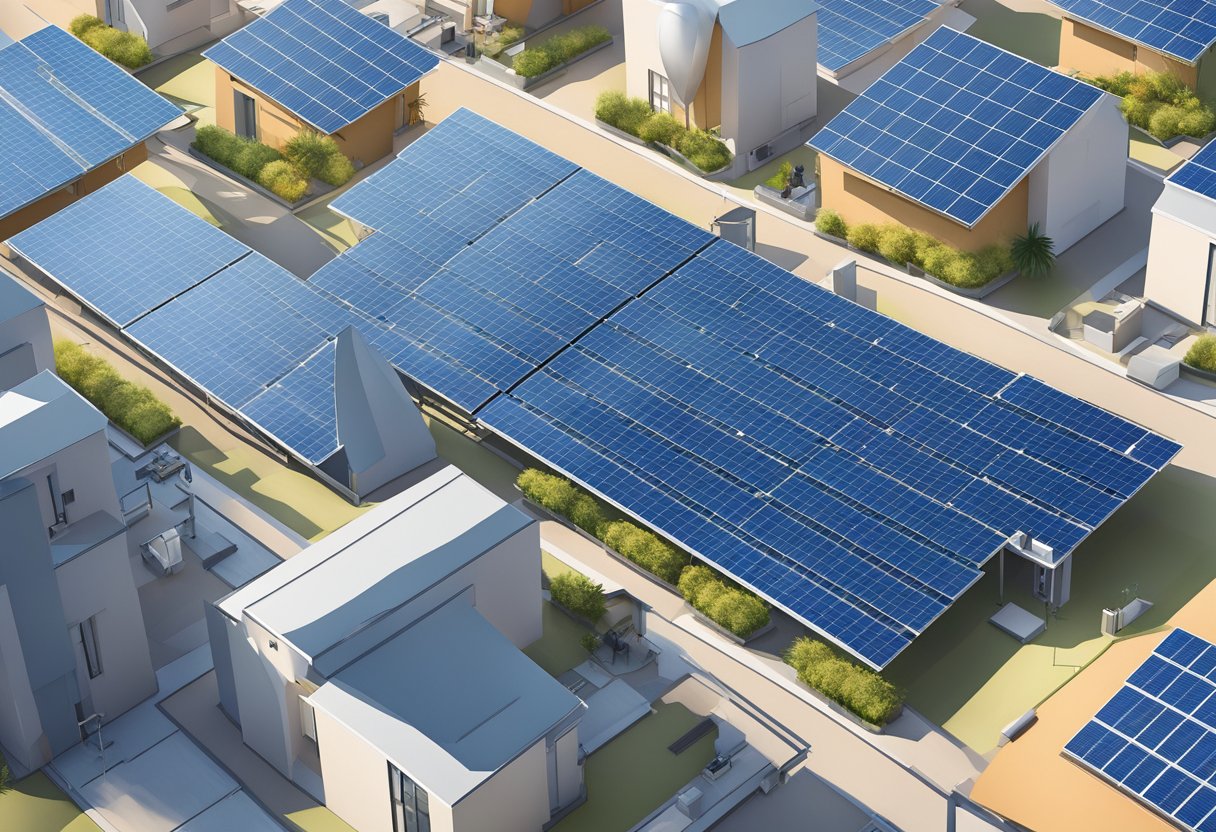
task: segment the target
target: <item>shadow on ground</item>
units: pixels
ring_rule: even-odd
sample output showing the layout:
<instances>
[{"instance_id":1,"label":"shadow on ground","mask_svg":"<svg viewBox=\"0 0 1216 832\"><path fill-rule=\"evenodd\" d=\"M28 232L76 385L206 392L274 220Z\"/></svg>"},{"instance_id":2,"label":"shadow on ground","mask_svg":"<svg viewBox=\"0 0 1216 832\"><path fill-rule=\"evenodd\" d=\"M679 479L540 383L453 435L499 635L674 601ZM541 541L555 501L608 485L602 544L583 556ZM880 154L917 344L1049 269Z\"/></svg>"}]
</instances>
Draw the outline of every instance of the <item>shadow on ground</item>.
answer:
<instances>
[{"instance_id":1,"label":"shadow on ground","mask_svg":"<svg viewBox=\"0 0 1216 832\"><path fill-rule=\"evenodd\" d=\"M1054 67L1059 63L1061 24L1059 19L1043 13L1016 11L995 0L964 0L958 8L975 17L976 21L968 30L969 34L1045 66Z\"/></svg>"}]
</instances>

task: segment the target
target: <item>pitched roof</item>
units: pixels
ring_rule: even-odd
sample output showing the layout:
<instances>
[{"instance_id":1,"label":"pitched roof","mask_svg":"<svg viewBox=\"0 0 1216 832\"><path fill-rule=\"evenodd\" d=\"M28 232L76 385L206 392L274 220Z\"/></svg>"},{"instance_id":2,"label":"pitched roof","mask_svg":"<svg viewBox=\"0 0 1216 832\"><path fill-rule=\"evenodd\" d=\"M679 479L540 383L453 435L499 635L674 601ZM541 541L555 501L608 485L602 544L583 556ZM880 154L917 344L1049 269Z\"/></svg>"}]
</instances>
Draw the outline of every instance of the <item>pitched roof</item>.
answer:
<instances>
[{"instance_id":1,"label":"pitched roof","mask_svg":"<svg viewBox=\"0 0 1216 832\"><path fill-rule=\"evenodd\" d=\"M1211 0L1051 0L1066 14L1123 38L1190 64L1196 63L1216 41L1216 3Z\"/></svg>"}]
</instances>

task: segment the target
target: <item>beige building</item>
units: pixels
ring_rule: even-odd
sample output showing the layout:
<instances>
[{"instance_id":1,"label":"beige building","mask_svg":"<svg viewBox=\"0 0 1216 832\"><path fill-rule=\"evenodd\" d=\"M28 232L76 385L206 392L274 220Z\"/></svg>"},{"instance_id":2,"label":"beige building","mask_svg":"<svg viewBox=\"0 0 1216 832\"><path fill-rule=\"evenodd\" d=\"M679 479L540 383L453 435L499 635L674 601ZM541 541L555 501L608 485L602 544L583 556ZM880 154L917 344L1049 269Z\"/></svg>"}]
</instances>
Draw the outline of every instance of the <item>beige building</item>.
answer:
<instances>
[{"instance_id":1,"label":"beige building","mask_svg":"<svg viewBox=\"0 0 1216 832\"><path fill-rule=\"evenodd\" d=\"M1152 210L1152 225L1145 283L1145 297L1152 304L1191 324L1199 326L1216 326L1216 171L1216 146L1209 144L1167 179L1163 190Z\"/></svg>"}]
</instances>

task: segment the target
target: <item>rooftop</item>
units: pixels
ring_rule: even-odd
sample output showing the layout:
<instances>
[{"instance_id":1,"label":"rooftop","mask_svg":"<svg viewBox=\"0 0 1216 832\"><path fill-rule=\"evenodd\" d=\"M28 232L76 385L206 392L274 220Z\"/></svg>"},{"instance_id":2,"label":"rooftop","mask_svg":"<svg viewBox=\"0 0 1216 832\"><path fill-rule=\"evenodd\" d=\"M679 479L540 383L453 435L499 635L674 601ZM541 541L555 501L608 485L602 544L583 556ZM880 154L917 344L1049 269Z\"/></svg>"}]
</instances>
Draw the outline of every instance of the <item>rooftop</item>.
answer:
<instances>
[{"instance_id":1,"label":"rooftop","mask_svg":"<svg viewBox=\"0 0 1216 832\"><path fill-rule=\"evenodd\" d=\"M934 12L941 8L941 3L936 0L822 0L817 22L817 59L820 66L834 73L860 60L873 51L893 42L922 23Z\"/></svg>"},{"instance_id":2,"label":"rooftop","mask_svg":"<svg viewBox=\"0 0 1216 832\"><path fill-rule=\"evenodd\" d=\"M1195 64L1216 41L1216 3L1211 0L1069 0L1050 0L1068 16L1078 19L1118 36L1189 64Z\"/></svg>"},{"instance_id":3,"label":"rooftop","mask_svg":"<svg viewBox=\"0 0 1216 832\"><path fill-rule=\"evenodd\" d=\"M0 478L8 477L51 456L55 453L105 429L107 421L103 415L57 376L48 370L0 394Z\"/></svg>"},{"instance_id":4,"label":"rooftop","mask_svg":"<svg viewBox=\"0 0 1216 832\"><path fill-rule=\"evenodd\" d=\"M811 0L719 0L718 18L723 29L737 47L743 47L765 39L784 30L818 11L821 5Z\"/></svg>"},{"instance_id":5,"label":"rooftop","mask_svg":"<svg viewBox=\"0 0 1216 832\"><path fill-rule=\"evenodd\" d=\"M1198 152L1171 174L1166 180L1168 184L1203 198L1209 203L1216 202L1216 143L1208 142ZM1164 194L1170 193L1171 189L1166 187Z\"/></svg>"},{"instance_id":6,"label":"rooftop","mask_svg":"<svg viewBox=\"0 0 1216 832\"><path fill-rule=\"evenodd\" d=\"M0 321L7 321L31 310L44 306L43 301L10 276L0 273Z\"/></svg>"}]
</instances>

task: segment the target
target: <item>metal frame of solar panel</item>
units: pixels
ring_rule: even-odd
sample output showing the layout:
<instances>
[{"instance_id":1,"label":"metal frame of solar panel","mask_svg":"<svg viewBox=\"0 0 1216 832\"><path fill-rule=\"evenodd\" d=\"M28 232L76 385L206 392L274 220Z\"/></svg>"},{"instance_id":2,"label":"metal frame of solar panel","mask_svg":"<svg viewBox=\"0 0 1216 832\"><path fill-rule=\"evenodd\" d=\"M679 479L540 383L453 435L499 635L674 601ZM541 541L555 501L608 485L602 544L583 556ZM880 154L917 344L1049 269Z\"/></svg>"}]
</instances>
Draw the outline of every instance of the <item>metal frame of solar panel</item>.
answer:
<instances>
[{"instance_id":1,"label":"metal frame of solar panel","mask_svg":"<svg viewBox=\"0 0 1216 832\"><path fill-rule=\"evenodd\" d=\"M1063 754L1174 823L1193 832L1213 832L1216 828L1216 659L1216 645L1177 628L1164 639L1107 704L1064 746Z\"/></svg>"},{"instance_id":2,"label":"metal frame of solar panel","mask_svg":"<svg viewBox=\"0 0 1216 832\"><path fill-rule=\"evenodd\" d=\"M10 247L109 322L120 329L251 252L248 247L208 223L183 221L182 208L130 175L119 178L10 239ZM114 245L115 240L141 240L139 257L132 257L127 245Z\"/></svg>"},{"instance_id":3,"label":"metal frame of solar panel","mask_svg":"<svg viewBox=\"0 0 1216 832\"><path fill-rule=\"evenodd\" d=\"M0 130L5 134L4 175L0 176L0 216L7 215L60 188L95 167L129 150L181 115L181 110L65 31L50 25L0 49Z\"/></svg>"},{"instance_id":4,"label":"metal frame of solar panel","mask_svg":"<svg viewBox=\"0 0 1216 832\"><path fill-rule=\"evenodd\" d=\"M838 73L881 47L891 43L926 21L931 14L943 7L935 0L820 0L817 16L817 59L820 66L832 73Z\"/></svg>"},{"instance_id":5,"label":"metal frame of solar panel","mask_svg":"<svg viewBox=\"0 0 1216 832\"><path fill-rule=\"evenodd\" d=\"M1209 142L1167 178L1167 182L1211 199L1216 200L1216 143Z\"/></svg>"},{"instance_id":6,"label":"metal frame of solar panel","mask_svg":"<svg viewBox=\"0 0 1216 832\"><path fill-rule=\"evenodd\" d=\"M1071 17L1189 64L1196 64L1216 41L1216 2L1210 0L1087 0L1050 0Z\"/></svg>"},{"instance_id":7,"label":"metal frame of solar panel","mask_svg":"<svg viewBox=\"0 0 1216 832\"><path fill-rule=\"evenodd\" d=\"M335 341L327 341L319 350L241 407L241 413L277 443L292 450L301 458L318 466L338 448L335 394Z\"/></svg>"},{"instance_id":8,"label":"metal frame of solar panel","mask_svg":"<svg viewBox=\"0 0 1216 832\"><path fill-rule=\"evenodd\" d=\"M323 133L332 135L419 80L438 65L438 57L389 27L361 13L343 0L287 0L204 52L203 56L267 96Z\"/></svg>"},{"instance_id":9,"label":"metal frame of solar panel","mask_svg":"<svg viewBox=\"0 0 1216 832\"><path fill-rule=\"evenodd\" d=\"M1066 133L1105 95L1101 90L1043 67L963 33L941 27L871 85L808 142L813 149L916 202L967 227L973 227L1021 181Z\"/></svg>"}]
</instances>

